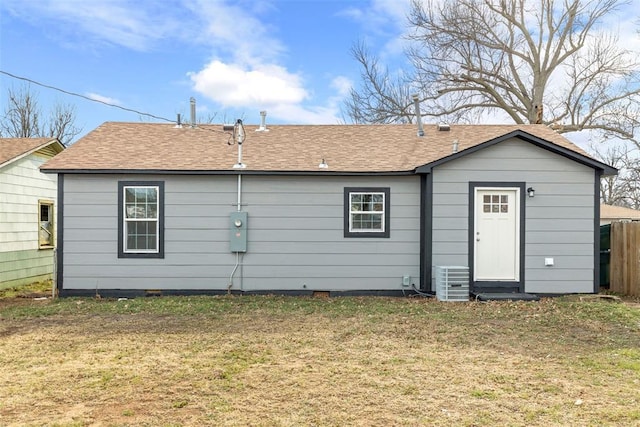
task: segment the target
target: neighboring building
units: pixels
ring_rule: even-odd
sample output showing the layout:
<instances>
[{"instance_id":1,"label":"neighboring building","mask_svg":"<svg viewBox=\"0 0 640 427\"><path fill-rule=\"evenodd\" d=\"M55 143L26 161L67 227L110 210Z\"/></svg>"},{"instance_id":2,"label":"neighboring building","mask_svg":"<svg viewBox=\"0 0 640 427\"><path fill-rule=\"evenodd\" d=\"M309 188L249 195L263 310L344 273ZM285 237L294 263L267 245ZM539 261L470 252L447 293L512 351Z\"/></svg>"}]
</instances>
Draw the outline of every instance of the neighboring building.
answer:
<instances>
[{"instance_id":1,"label":"neighboring building","mask_svg":"<svg viewBox=\"0 0 640 427\"><path fill-rule=\"evenodd\" d=\"M57 154L63 151L64 147L57 139L47 138L0 138L0 288L29 283L52 278L54 262L56 206L57 192L57 176L40 173L39 167Z\"/></svg>"},{"instance_id":2,"label":"neighboring building","mask_svg":"<svg viewBox=\"0 0 640 427\"><path fill-rule=\"evenodd\" d=\"M634 209L618 206L609 205L605 204L601 204L600 211L600 225L604 225L609 224L614 221L640 221L640 211Z\"/></svg>"},{"instance_id":3,"label":"neighboring building","mask_svg":"<svg viewBox=\"0 0 640 427\"><path fill-rule=\"evenodd\" d=\"M58 284L60 295L143 295L147 293L203 293L248 292L307 293L326 290L334 294L401 294L415 287L427 292L435 291L433 276L436 266L468 266L472 292L502 291L552 294L597 292L599 288L599 181L602 174L614 174L618 171L596 160L544 125L474 125L426 126L421 137L413 125L301 125L247 126L240 168L238 147L226 142L235 140L219 126L178 127L170 124L106 122L42 167L43 172L59 175Z\"/></svg>"}]
</instances>

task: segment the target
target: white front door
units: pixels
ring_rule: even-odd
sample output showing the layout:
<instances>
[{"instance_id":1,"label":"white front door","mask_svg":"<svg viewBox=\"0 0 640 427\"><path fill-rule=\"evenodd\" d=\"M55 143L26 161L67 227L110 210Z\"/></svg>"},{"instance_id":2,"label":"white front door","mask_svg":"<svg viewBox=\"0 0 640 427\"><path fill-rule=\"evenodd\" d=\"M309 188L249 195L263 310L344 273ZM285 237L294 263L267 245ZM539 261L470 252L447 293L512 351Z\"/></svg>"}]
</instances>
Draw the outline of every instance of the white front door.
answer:
<instances>
[{"instance_id":1,"label":"white front door","mask_svg":"<svg viewBox=\"0 0 640 427\"><path fill-rule=\"evenodd\" d=\"M474 260L474 281L503 281L508 282L519 281L520 243L519 188L476 188L475 193Z\"/></svg>"}]
</instances>

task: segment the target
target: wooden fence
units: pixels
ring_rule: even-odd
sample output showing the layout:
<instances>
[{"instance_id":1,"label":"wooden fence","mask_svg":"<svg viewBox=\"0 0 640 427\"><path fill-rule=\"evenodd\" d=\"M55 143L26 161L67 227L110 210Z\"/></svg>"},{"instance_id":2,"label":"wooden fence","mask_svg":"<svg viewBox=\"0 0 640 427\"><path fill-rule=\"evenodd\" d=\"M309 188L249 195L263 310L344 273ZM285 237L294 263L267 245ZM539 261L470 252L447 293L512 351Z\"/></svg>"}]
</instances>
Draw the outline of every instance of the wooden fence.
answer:
<instances>
[{"instance_id":1,"label":"wooden fence","mask_svg":"<svg viewBox=\"0 0 640 427\"><path fill-rule=\"evenodd\" d=\"M610 268L610 290L617 293L632 296L640 296L640 222L613 222L611 225L611 245Z\"/></svg>"}]
</instances>

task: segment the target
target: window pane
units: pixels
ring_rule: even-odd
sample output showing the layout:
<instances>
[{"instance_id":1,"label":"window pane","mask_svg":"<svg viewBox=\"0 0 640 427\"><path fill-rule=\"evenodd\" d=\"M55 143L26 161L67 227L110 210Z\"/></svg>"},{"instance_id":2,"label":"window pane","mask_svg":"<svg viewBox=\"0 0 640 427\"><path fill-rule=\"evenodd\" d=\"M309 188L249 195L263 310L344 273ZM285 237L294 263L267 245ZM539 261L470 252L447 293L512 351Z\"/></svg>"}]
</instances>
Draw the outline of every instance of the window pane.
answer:
<instances>
[{"instance_id":1,"label":"window pane","mask_svg":"<svg viewBox=\"0 0 640 427\"><path fill-rule=\"evenodd\" d=\"M135 200L135 189L133 188L126 188L125 191L125 202L130 203L134 202Z\"/></svg>"},{"instance_id":2,"label":"window pane","mask_svg":"<svg viewBox=\"0 0 640 427\"><path fill-rule=\"evenodd\" d=\"M500 202L504 204L507 203L508 203L508 195L501 195L500 198L501 199Z\"/></svg>"},{"instance_id":3,"label":"window pane","mask_svg":"<svg viewBox=\"0 0 640 427\"><path fill-rule=\"evenodd\" d=\"M384 212L384 195L379 193L365 194L359 193L355 194L351 193L351 212Z\"/></svg>"},{"instance_id":4,"label":"window pane","mask_svg":"<svg viewBox=\"0 0 640 427\"><path fill-rule=\"evenodd\" d=\"M488 195L484 195L483 198L483 203L490 203L491 199L492 198Z\"/></svg>"},{"instance_id":5,"label":"window pane","mask_svg":"<svg viewBox=\"0 0 640 427\"><path fill-rule=\"evenodd\" d=\"M352 214L352 230L382 230L382 215L378 214Z\"/></svg>"},{"instance_id":6,"label":"window pane","mask_svg":"<svg viewBox=\"0 0 640 427\"><path fill-rule=\"evenodd\" d=\"M484 204L483 207L483 212L485 213L489 213L491 208L490 204Z\"/></svg>"},{"instance_id":7,"label":"window pane","mask_svg":"<svg viewBox=\"0 0 640 427\"><path fill-rule=\"evenodd\" d=\"M156 188L148 188L147 191L147 198L148 202L153 204L157 203L157 192Z\"/></svg>"},{"instance_id":8,"label":"window pane","mask_svg":"<svg viewBox=\"0 0 640 427\"><path fill-rule=\"evenodd\" d=\"M126 217L129 218L137 218L138 216L136 213L136 208L135 204L131 204L127 203L126 206Z\"/></svg>"},{"instance_id":9,"label":"window pane","mask_svg":"<svg viewBox=\"0 0 640 427\"><path fill-rule=\"evenodd\" d=\"M156 231L157 221L128 221L126 225L127 227L127 250L154 250L157 248L156 239L157 232Z\"/></svg>"},{"instance_id":10,"label":"window pane","mask_svg":"<svg viewBox=\"0 0 640 427\"><path fill-rule=\"evenodd\" d=\"M500 211L503 213L508 213L508 205L501 205L500 207Z\"/></svg>"},{"instance_id":11,"label":"window pane","mask_svg":"<svg viewBox=\"0 0 640 427\"><path fill-rule=\"evenodd\" d=\"M157 218L158 202L157 188L153 187L127 187L125 190L125 214L127 218Z\"/></svg>"},{"instance_id":12,"label":"window pane","mask_svg":"<svg viewBox=\"0 0 640 427\"><path fill-rule=\"evenodd\" d=\"M50 206L45 204L41 204L43 205L40 205L40 221L49 221L49 212Z\"/></svg>"},{"instance_id":13,"label":"window pane","mask_svg":"<svg viewBox=\"0 0 640 427\"><path fill-rule=\"evenodd\" d=\"M495 204L499 203L499 196L497 195L493 195L492 198L492 203L497 203Z\"/></svg>"},{"instance_id":14,"label":"window pane","mask_svg":"<svg viewBox=\"0 0 640 427\"><path fill-rule=\"evenodd\" d=\"M498 211L498 205L492 205L492 211L493 213L497 213Z\"/></svg>"}]
</instances>

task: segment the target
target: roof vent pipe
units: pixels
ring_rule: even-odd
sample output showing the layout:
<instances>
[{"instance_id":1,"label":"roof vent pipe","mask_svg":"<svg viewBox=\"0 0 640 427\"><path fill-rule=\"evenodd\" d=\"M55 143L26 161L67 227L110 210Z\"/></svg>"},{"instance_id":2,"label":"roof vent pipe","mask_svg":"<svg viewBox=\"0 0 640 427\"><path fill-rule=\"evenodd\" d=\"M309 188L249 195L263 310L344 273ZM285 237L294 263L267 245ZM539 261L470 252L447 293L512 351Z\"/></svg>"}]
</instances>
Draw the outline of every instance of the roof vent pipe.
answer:
<instances>
[{"instance_id":1,"label":"roof vent pipe","mask_svg":"<svg viewBox=\"0 0 640 427\"><path fill-rule=\"evenodd\" d=\"M191 127L194 128L196 127L196 101L194 97L191 97L190 100Z\"/></svg>"},{"instance_id":2,"label":"roof vent pipe","mask_svg":"<svg viewBox=\"0 0 640 427\"><path fill-rule=\"evenodd\" d=\"M255 131L268 131L268 129L266 127L266 116L267 112L264 110L262 111L260 111L261 118L261 122L260 127Z\"/></svg>"},{"instance_id":3,"label":"roof vent pipe","mask_svg":"<svg viewBox=\"0 0 640 427\"><path fill-rule=\"evenodd\" d=\"M453 141L452 146L452 153L457 153L459 148L459 143L457 139Z\"/></svg>"},{"instance_id":4,"label":"roof vent pipe","mask_svg":"<svg viewBox=\"0 0 640 427\"><path fill-rule=\"evenodd\" d=\"M175 128L182 128L181 118L181 114L179 113L177 113L177 120Z\"/></svg>"},{"instance_id":5,"label":"roof vent pipe","mask_svg":"<svg viewBox=\"0 0 640 427\"><path fill-rule=\"evenodd\" d=\"M413 94L412 96L414 104L414 108L416 117L416 121L418 126L418 129L417 136L422 137L424 136L424 131L423 127L422 120L419 103L419 99L418 94Z\"/></svg>"}]
</instances>

